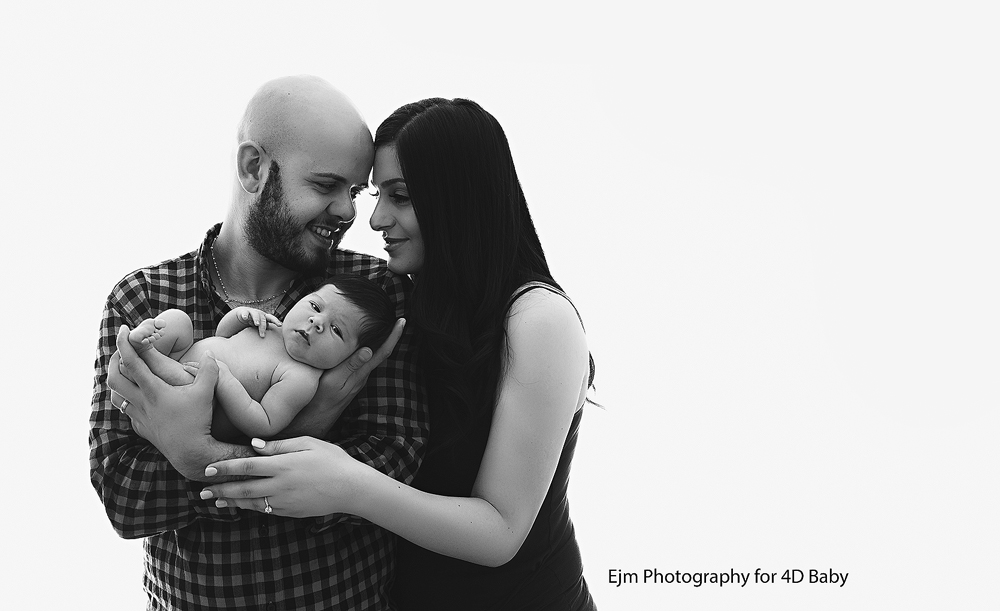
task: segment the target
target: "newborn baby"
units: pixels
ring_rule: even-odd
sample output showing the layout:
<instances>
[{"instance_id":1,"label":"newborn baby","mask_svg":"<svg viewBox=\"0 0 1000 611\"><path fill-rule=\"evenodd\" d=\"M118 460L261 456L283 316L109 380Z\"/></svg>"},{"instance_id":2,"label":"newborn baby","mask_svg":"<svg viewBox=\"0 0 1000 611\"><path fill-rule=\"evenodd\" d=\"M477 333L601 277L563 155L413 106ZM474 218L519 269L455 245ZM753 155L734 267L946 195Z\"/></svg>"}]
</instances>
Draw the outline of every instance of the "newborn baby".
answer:
<instances>
[{"instance_id":1,"label":"newborn baby","mask_svg":"<svg viewBox=\"0 0 1000 611\"><path fill-rule=\"evenodd\" d=\"M356 276L340 276L295 303L283 321L258 309L239 307L228 312L219 323L215 336L194 342L191 318L182 310L172 309L144 321L128 334L130 342L154 374L175 386L192 383L194 376L186 370L180 361L199 361L206 351L211 351L221 368L215 394L216 404L228 418L219 418L218 409L213 422L213 437L229 440L241 432L250 437L270 438L281 431L314 396L322 373L344 361L360 347L380 346L389 335L395 322L393 303L382 289L367 279Z\"/></svg>"}]
</instances>

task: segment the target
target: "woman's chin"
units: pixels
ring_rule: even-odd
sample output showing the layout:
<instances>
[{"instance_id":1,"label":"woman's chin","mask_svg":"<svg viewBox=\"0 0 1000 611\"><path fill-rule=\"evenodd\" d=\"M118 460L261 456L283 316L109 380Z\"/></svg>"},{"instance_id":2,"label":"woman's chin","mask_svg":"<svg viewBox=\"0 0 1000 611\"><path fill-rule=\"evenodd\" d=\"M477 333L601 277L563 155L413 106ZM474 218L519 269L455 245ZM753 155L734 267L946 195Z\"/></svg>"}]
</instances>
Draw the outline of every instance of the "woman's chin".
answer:
<instances>
[{"instance_id":1,"label":"woman's chin","mask_svg":"<svg viewBox=\"0 0 1000 611\"><path fill-rule=\"evenodd\" d=\"M414 275L418 270L416 269L406 261L401 258L391 257L388 261L388 266L389 270L399 275Z\"/></svg>"}]
</instances>

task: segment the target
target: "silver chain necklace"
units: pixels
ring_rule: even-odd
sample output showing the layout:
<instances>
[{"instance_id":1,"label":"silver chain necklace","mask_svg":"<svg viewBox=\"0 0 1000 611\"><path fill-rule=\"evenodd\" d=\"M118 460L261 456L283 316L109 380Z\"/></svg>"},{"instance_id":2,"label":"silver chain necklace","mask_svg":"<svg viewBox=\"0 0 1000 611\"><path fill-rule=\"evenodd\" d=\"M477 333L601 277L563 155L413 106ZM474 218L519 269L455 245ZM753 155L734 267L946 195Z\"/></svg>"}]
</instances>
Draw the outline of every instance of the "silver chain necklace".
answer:
<instances>
[{"instance_id":1,"label":"silver chain necklace","mask_svg":"<svg viewBox=\"0 0 1000 611\"><path fill-rule=\"evenodd\" d=\"M223 278L220 267L214 254L214 240L209 252L223 291L223 299L227 304L234 303L248 306L266 303L271 301L283 295L287 292L287 288L267 298L252 300L242 300L230 297Z\"/></svg>"}]
</instances>

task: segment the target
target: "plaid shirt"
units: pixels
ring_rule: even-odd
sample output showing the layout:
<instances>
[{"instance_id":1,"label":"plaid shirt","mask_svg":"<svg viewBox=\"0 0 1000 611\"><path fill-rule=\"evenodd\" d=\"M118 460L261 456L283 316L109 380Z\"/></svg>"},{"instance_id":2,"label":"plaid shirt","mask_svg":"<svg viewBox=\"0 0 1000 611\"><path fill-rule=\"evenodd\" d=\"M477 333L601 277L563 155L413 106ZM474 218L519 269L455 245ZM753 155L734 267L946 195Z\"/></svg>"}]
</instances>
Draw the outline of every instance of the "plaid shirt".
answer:
<instances>
[{"instance_id":1,"label":"plaid shirt","mask_svg":"<svg viewBox=\"0 0 1000 611\"><path fill-rule=\"evenodd\" d=\"M106 378L118 328L124 323L133 328L142 320L174 307L191 315L196 340L211 336L229 307L212 290L205 256L221 225L215 225L197 251L129 274L112 290L104 310L96 361L90 437L91 480L116 531L124 538L145 537L145 589L149 597L149 609L386 609L393 561L394 535L361 519L341 514L309 519L286 518L230 508L220 509L198 497L204 483L189 481L176 472L157 449L132 431L129 419L112 406ZM419 463L428 434L426 401L417 386L410 332L406 331L392 356L371 373L366 387L339 419L328 437L356 458L408 484ZM403 316L409 281L388 271L383 260L350 251L338 251L328 270L329 275L351 273L373 278L397 304L397 316ZM275 313L281 319L293 304L323 281L322 276L295 281Z\"/></svg>"}]
</instances>

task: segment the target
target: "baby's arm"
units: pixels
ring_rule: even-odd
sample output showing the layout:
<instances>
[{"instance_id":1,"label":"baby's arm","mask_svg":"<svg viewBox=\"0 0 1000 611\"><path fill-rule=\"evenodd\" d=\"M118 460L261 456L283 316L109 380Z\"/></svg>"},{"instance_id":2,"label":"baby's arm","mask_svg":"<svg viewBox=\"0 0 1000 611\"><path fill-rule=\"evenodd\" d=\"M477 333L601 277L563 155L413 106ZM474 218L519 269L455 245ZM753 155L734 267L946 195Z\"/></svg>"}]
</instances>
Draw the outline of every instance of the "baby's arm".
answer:
<instances>
[{"instance_id":1,"label":"baby's arm","mask_svg":"<svg viewBox=\"0 0 1000 611\"><path fill-rule=\"evenodd\" d=\"M273 329L281 326L281 321L276 317L261 310L247 307L238 307L229 311L222 319L216 329L216 336L227 338L232 337L247 327L258 327L260 337L264 337L267 329Z\"/></svg>"},{"instance_id":2,"label":"baby's arm","mask_svg":"<svg viewBox=\"0 0 1000 611\"><path fill-rule=\"evenodd\" d=\"M318 376L313 376L299 368L294 368L282 374L278 381L270 387L259 402L253 399L224 363L219 362L220 374L216 389L216 399L235 427L247 435L265 438L271 438L285 428L299 411L313 398L318 386Z\"/></svg>"}]
</instances>

